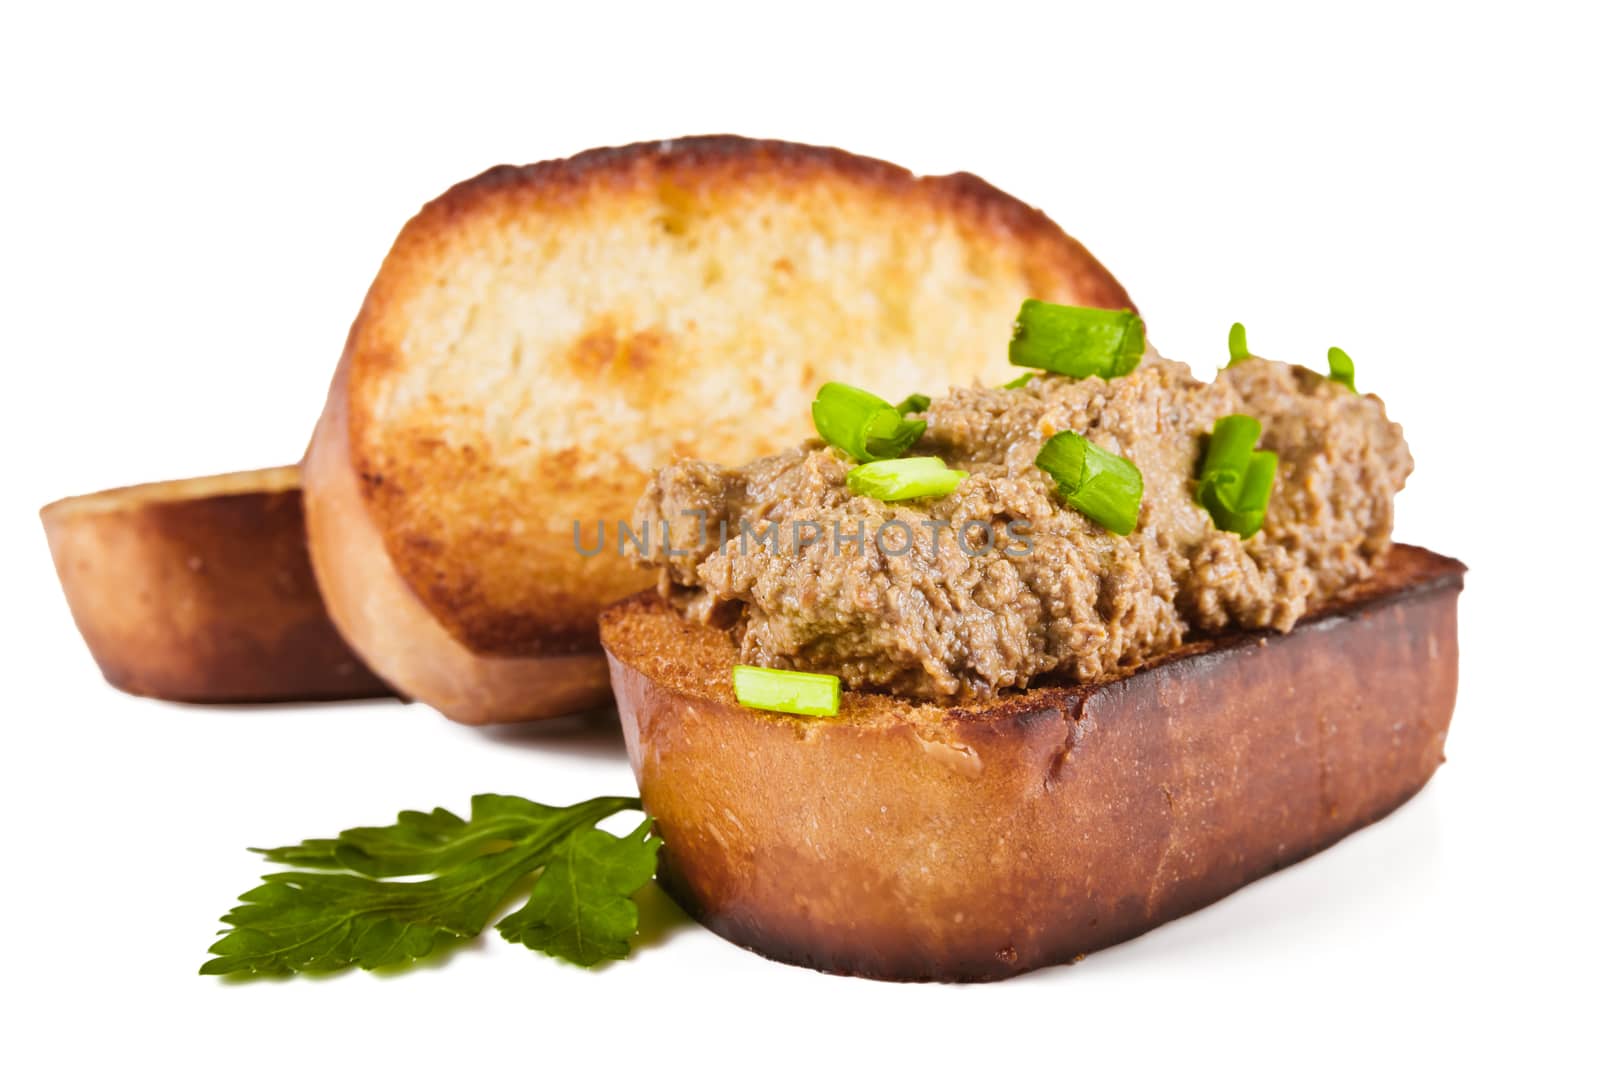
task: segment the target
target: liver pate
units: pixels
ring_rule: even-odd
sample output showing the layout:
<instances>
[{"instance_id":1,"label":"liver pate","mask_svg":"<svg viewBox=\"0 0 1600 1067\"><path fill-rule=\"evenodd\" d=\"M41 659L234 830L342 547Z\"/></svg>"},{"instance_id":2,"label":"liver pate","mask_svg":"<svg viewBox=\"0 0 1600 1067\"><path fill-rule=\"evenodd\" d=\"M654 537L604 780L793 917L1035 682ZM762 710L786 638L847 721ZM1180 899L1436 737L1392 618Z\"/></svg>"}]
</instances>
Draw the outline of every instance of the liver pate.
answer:
<instances>
[{"instance_id":1,"label":"liver pate","mask_svg":"<svg viewBox=\"0 0 1600 1067\"><path fill-rule=\"evenodd\" d=\"M732 627L746 664L838 674L848 686L931 700L988 696L1048 674L1082 683L1105 680L1175 648L1190 634L1235 628L1288 630L1306 611L1373 573L1389 545L1394 501L1413 465L1404 438L1376 397L1359 395L1306 369L1253 357L1202 384L1183 365L1150 353L1134 373L1109 381L1044 375L1019 388L957 388L927 409L927 430L911 454L936 455L971 475L945 499L889 503L853 495L845 487L851 461L818 441L736 468L687 459L658 471L637 509L634 526L654 533L639 556L661 568L662 590L691 618ZM1264 425L1260 448L1278 452L1278 473L1262 530L1248 540L1217 529L1194 499L1194 477L1213 421L1234 412L1251 414ZM1033 465L1044 440L1066 429L1134 462L1145 480L1139 525L1128 537L1116 536L1059 501L1052 479Z\"/></svg>"}]
</instances>

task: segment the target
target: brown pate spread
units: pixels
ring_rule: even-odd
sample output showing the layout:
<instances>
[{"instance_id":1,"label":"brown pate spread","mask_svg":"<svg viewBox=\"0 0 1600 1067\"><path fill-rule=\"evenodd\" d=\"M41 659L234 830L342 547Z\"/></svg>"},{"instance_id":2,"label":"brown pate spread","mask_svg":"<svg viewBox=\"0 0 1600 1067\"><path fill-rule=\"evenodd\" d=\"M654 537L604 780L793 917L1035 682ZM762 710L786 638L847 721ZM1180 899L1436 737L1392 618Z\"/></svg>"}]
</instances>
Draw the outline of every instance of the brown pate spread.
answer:
<instances>
[{"instance_id":1,"label":"brown pate spread","mask_svg":"<svg viewBox=\"0 0 1600 1067\"><path fill-rule=\"evenodd\" d=\"M662 592L690 618L732 628L744 664L836 674L849 686L932 700L991 696L1045 675L1085 683L1115 676L1173 649L1189 635L1235 628L1289 630L1306 611L1375 571L1389 545L1395 497L1413 467L1405 439L1376 396L1361 395L1304 368L1252 357L1203 384L1183 365L1150 352L1132 374L1111 380L1043 375L1018 388L956 388L925 411L927 429L910 455L934 455L971 475L946 498L889 503L851 493L845 483L852 461L818 440L734 469L699 460L681 460L657 472L638 506L632 525L652 531L642 562L660 567ZM1196 474L1215 419L1249 413L1264 426L1259 448L1277 452L1280 464L1262 529L1248 539L1218 529L1194 497ZM1033 464L1045 439L1069 429L1138 466L1145 483L1139 522L1130 536L1117 536L1060 501L1053 479Z\"/></svg>"}]
</instances>

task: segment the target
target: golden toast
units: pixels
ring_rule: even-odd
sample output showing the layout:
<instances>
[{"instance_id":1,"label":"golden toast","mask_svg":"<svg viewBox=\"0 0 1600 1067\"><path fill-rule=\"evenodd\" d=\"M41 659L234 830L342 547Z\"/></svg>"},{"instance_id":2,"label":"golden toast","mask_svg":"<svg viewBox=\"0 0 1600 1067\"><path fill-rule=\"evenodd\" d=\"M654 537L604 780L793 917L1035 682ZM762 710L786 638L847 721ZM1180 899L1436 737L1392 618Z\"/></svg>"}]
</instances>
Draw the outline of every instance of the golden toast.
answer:
<instances>
[{"instance_id":1,"label":"golden toast","mask_svg":"<svg viewBox=\"0 0 1600 1067\"><path fill-rule=\"evenodd\" d=\"M411 219L390 251L353 326L304 468L312 560L336 625L367 663L397 689L465 723L531 719L574 711L605 698L608 685L595 622L602 607L651 583L617 551L618 522L627 519L650 471L677 457L701 455L739 463L809 433L808 404L823 381L840 379L889 397L940 390L991 371L994 337L1004 336L1023 297L1113 308L1130 307L1126 292L1080 244L1040 213L968 174L919 178L896 166L832 149L729 137L701 137L600 150L528 167L498 167L451 189Z\"/></svg>"}]
</instances>

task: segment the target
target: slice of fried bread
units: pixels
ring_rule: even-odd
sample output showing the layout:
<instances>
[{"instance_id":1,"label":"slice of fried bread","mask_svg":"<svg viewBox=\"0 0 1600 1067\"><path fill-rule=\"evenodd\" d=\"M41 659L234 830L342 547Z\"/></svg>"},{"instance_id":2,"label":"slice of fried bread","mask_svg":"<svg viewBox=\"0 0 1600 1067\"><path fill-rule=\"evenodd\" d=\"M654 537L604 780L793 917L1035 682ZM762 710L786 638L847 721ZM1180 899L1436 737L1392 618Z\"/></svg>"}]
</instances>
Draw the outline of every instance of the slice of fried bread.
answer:
<instances>
[{"instance_id":1,"label":"slice of fried bread","mask_svg":"<svg viewBox=\"0 0 1600 1067\"><path fill-rule=\"evenodd\" d=\"M1126 293L1090 254L1043 215L968 174L921 179L893 165L831 149L729 137L704 137L607 149L528 167L498 167L447 192L407 224L387 257L355 323L304 467L312 558L333 618L348 641L391 685L461 721L477 723L558 715L604 699L608 682L595 628L600 607L651 582L620 555L618 522L628 518L651 469L689 454L740 463L809 433L808 406L821 383L836 378L896 399L995 374L994 338L1004 337L1023 297L1115 308L1130 306Z\"/></svg>"},{"instance_id":2,"label":"slice of fried bread","mask_svg":"<svg viewBox=\"0 0 1600 1067\"><path fill-rule=\"evenodd\" d=\"M69 608L94 658L110 684L135 694L192 702L262 702L382 696L390 692L349 650L327 617L307 556L298 469L285 467L128 487L60 500L42 509L41 516Z\"/></svg>"},{"instance_id":3,"label":"slice of fried bread","mask_svg":"<svg viewBox=\"0 0 1600 1067\"><path fill-rule=\"evenodd\" d=\"M739 706L729 681L737 648L728 632L685 621L651 591L607 610L601 628L627 744L643 800L664 841L663 879L684 907L722 936L768 956L828 971L894 980L989 980L1064 961L1146 932L1315 852L1388 813L1418 791L1441 763L1457 682L1456 602L1465 569L1456 561L1397 544L1382 571L1287 632L1240 633L1196 642L1117 681L1035 689L981 704L945 706L846 692L836 718L785 716Z\"/></svg>"}]
</instances>

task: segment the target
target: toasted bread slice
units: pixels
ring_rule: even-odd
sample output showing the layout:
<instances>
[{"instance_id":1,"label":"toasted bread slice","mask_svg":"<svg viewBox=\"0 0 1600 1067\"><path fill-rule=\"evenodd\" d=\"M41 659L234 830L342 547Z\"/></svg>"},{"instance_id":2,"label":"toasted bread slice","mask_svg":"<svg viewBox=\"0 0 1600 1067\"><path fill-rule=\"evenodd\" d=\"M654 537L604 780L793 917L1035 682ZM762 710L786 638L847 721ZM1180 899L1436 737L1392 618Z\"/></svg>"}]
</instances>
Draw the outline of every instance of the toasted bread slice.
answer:
<instances>
[{"instance_id":1,"label":"toasted bread slice","mask_svg":"<svg viewBox=\"0 0 1600 1067\"><path fill-rule=\"evenodd\" d=\"M42 508L41 516L69 608L94 658L111 685L136 694L190 702L258 702L382 696L390 692L350 651L328 620L308 560L297 468L286 467L122 488L61 500Z\"/></svg>"},{"instance_id":2,"label":"toasted bread slice","mask_svg":"<svg viewBox=\"0 0 1600 1067\"><path fill-rule=\"evenodd\" d=\"M846 692L837 718L814 719L755 711L736 704L730 681L736 646L722 630L686 622L650 592L608 609L601 624L628 749L646 808L664 837L663 876L676 899L718 934L773 958L840 973L895 980L989 980L1077 958L1197 909L1380 818L1421 789L1441 761L1457 679L1456 602L1465 569L1457 562L1410 546L1395 546L1382 573L1286 633L1245 633L1196 642L1118 681L1085 686L1037 689L977 705L946 707Z\"/></svg>"},{"instance_id":3,"label":"toasted bread slice","mask_svg":"<svg viewBox=\"0 0 1600 1067\"><path fill-rule=\"evenodd\" d=\"M617 523L628 518L651 469L688 454L740 463L809 433L809 405L822 382L837 378L894 398L1006 373L995 347L1026 296L1094 306L1129 307L1128 295L1086 250L1041 214L967 174L922 179L889 164L829 149L728 137L707 137L592 151L563 161L494 169L447 192L406 225L374 282L350 336L304 469L313 560L336 624L370 665L397 688L466 723L534 718L575 710L605 697L606 674L595 631L599 608L650 583L620 555Z\"/></svg>"}]
</instances>

